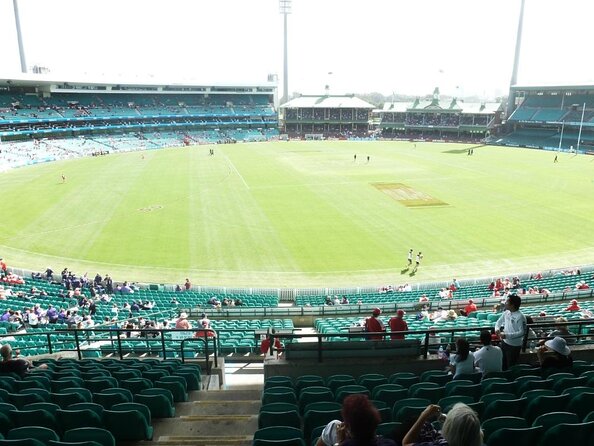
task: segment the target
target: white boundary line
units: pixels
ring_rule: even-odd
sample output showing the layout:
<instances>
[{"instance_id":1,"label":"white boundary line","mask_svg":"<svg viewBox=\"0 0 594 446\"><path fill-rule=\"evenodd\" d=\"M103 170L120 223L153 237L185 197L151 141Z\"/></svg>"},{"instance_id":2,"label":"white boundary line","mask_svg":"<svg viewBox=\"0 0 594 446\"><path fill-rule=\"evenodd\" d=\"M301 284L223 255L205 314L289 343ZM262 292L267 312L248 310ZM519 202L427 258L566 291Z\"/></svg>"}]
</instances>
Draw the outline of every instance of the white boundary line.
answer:
<instances>
[{"instance_id":1,"label":"white boundary line","mask_svg":"<svg viewBox=\"0 0 594 446\"><path fill-rule=\"evenodd\" d=\"M249 186L241 174L230 159L229 159L227 155L223 153L223 155L229 164L237 174L243 183L245 185L246 189L250 190L250 188Z\"/></svg>"}]
</instances>

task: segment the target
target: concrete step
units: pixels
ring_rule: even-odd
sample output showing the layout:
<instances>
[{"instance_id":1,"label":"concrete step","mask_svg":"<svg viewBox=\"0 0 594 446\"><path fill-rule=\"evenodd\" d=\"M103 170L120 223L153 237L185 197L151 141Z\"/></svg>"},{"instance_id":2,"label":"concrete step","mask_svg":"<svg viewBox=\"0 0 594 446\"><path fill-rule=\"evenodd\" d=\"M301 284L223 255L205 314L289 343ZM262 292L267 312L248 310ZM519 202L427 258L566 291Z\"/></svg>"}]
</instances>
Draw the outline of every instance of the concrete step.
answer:
<instances>
[{"instance_id":1,"label":"concrete step","mask_svg":"<svg viewBox=\"0 0 594 446\"><path fill-rule=\"evenodd\" d=\"M185 415L174 418L166 419L162 419L157 423L153 423L154 429L154 438L171 437L203 437L224 439L251 438L258 427L258 415L218 415Z\"/></svg>"},{"instance_id":2,"label":"concrete step","mask_svg":"<svg viewBox=\"0 0 594 446\"><path fill-rule=\"evenodd\" d=\"M234 389L222 390L217 390L199 391L191 392L190 397L190 401L217 401L244 400L260 401L262 397L262 388Z\"/></svg>"},{"instance_id":3,"label":"concrete step","mask_svg":"<svg viewBox=\"0 0 594 446\"><path fill-rule=\"evenodd\" d=\"M258 415L262 403L258 400L205 400L203 401L195 401L184 403L180 403L176 404L176 416L202 415L234 415L238 414L245 415Z\"/></svg>"},{"instance_id":4,"label":"concrete step","mask_svg":"<svg viewBox=\"0 0 594 446\"><path fill-rule=\"evenodd\" d=\"M163 436L155 439L150 445L176 446L186 446L190 445L203 446L252 446L252 437L240 436L217 436L213 437L207 436Z\"/></svg>"}]
</instances>

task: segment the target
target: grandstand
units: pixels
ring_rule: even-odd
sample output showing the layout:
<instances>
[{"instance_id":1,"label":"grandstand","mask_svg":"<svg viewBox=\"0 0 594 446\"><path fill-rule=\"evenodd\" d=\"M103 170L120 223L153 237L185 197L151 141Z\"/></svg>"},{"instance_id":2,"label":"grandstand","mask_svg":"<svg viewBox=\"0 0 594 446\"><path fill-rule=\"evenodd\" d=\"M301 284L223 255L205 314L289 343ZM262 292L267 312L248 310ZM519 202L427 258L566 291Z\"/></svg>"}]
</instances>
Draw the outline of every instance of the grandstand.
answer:
<instances>
[{"instance_id":1,"label":"grandstand","mask_svg":"<svg viewBox=\"0 0 594 446\"><path fill-rule=\"evenodd\" d=\"M593 152L594 142L594 86L584 85L559 85L557 86L512 86L516 99L516 104L507 121L506 132L491 136L489 142L508 146L536 148L548 150L558 150L585 153Z\"/></svg>"},{"instance_id":2,"label":"grandstand","mask_svg":"<svg viewBox=\"0 0 594 446\"><path fill-rule=\"evenodd\" d=\"M43 80L24 77L20 79L0 79L0 140L4 149L4 163L19 166L35 162L62 159L102 151L110 152L180 146L194 144L244 141L265 141L278 135L278 120L274 105L276 89L270 84L240 86L116 84Z\"/></svg>"},{"instance_id":3,"label":"grandstand","mask_svg":"<svg viewBox=\"0 0 594 446\"><path fill-rule=\"evenodd\" d=\"M280 109L283 114L282 125L283 132L292 137L303 137L307 135L314 135L351 137L355 136L364 137L368 136L369 130L370 113L373 108L372 105L352 95L346 96L327 95L323 96L314 96L304 95L293 99L281 105Z\"/></svg>"},{"instance_id":4,"label":"grandstand","mask_svg":"<svg viewBox=\"0 0 594 446\"><path fill-rule=\"evenodd\" d=\"M431 99L425 100L418 98L411 102L385 102L382 109L374 110L374 114L379 117L379 128L383 137L391 138L395 137L404 138L419 138L431 140L461 140L470 141L483 139L491 133L497 130L501 123L500 115L503 109L503 104L499 102L469 103L454 98L448 103L440 99L439 89L436 88Z\"/></svg>"}]
</instances>

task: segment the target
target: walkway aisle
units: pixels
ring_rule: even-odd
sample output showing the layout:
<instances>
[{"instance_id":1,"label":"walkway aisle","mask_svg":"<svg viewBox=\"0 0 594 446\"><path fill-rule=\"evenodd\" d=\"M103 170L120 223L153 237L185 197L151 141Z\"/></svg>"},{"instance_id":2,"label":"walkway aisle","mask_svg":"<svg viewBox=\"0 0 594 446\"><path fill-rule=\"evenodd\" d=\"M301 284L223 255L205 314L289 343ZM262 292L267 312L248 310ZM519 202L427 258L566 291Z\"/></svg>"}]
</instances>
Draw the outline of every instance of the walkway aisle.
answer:
<instances>
[{"instance_id":1,"label":"walkway aisle","mask_svg":"<svg viewBox=\"0 0 594 446\"><path fill-rule=\"evenodd\" d=\"M152 445L180 446L185 445L210 446L251 446L253 434L257 429L258 415L264 380L263 363L259 362L225 362L224 386L219 386L219 379L216 374L209 377L203 377L204 390L189 392L189 402L176 404L176 417L169 419L154 420L155 433Z\"/></svg>"}]
</instances>

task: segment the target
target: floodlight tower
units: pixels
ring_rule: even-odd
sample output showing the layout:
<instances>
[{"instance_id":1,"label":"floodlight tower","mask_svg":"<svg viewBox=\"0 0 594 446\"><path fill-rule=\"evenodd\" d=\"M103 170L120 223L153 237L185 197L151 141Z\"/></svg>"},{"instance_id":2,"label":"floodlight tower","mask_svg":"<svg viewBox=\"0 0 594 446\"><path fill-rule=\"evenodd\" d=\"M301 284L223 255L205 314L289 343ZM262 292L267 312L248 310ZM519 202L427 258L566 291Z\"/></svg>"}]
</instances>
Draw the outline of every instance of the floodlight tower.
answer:
<instances>
[{"instance_id":1,"label":"floodlight tower","mask_svg":"<svg viewBox=\"0 0 594 446\"><path fill-rule=\"evenodd\" d=\"M514 110L513 109L515 106L515 93L512 88L517 82L517 75L519 63L520 56L522 35L525 0L521 0L521 5L516 40L516 44L513 68L512 71L512 76L510 82L510 88L508 98L506 118L508 118Z\"/></svg>"},{"instance_id":2,"label":"floodlight tower","mask_svg":"<svg viewBox=\"0 0 594 446\"><path fill-rule=\"evenodd\" d=\"M18 10L18 0L13 0L13 5L17 35L20 59L21 69L22 73L26 73L27 69L24 50L22 35L20 24L20 20Z\"/></svg>"},{"instance_id":3,"label":"floodlight tower","mask_svg":"<svg viewBox=\"0 0 594 446\"><path fill-rule=\"evenodd\" d=\"M292 0L279 0L279 4L280 12L284 17L284 38L283 73L283 90L281 99L280 104L287 102L288 98L288 16L291 12Z\"/></svg>"}]
</instances>

